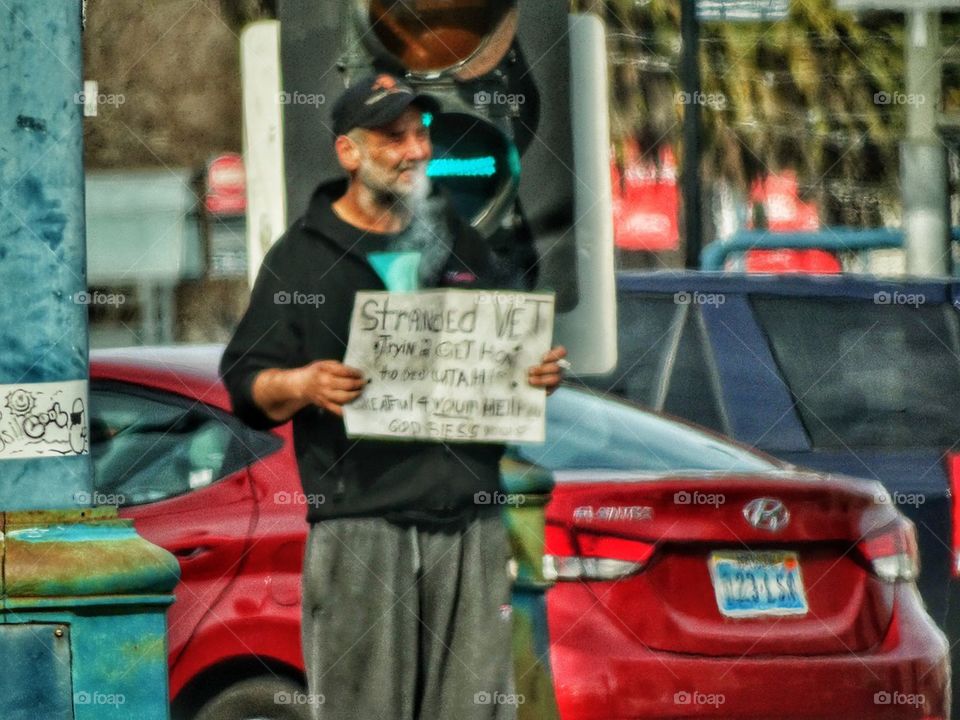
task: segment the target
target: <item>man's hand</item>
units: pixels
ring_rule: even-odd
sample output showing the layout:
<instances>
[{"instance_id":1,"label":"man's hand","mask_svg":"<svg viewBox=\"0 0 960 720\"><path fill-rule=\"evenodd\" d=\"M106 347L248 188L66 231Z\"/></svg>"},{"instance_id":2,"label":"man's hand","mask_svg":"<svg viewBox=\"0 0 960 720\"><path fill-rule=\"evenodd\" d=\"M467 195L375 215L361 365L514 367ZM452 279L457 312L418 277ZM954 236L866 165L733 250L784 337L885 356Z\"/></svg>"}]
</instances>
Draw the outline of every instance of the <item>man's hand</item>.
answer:
<instances>
[{"instance_id":1,"label":"man's hand","mask_svg":"<svg viewBox=\"0 0 960 720\"><path fill-rule=\"evenodd\" d=\"M338 416L342 416L343 412L342 406L359 397L366 383L360 370L333 360L319 360L300 369L301 375L300 381L302 398L309 403L320 407Z\"/></svg>"},{"instance_id":2,"label":"man's hand","mask_svg":"<svg viewBox=\"0 0 960 720\"><path fill-rule=\"evenodd\" d=\"M254 380L252 390L254 402L272 419L279 422L288 420L301 409L309 405L315 405L338 416L342 416L342 406L357 398L366 384L360 371L333 360L319 360L299 368L287 369L270 369L260 372Z\"/></svg>"},{"instance_id":3,"label":"man's hand","mask_svg":"<svg viewBox=\"0 0 960 720\"><path fill-rule=\"evenodd\" d=\"M528 383L533 386L545 388L548 395L552 394L561 382L565 363L564 359L567 353L566 349L562 346L557 346L544 355L541 364L530 368L528 372Z\"/></svg>"}]
</instances>

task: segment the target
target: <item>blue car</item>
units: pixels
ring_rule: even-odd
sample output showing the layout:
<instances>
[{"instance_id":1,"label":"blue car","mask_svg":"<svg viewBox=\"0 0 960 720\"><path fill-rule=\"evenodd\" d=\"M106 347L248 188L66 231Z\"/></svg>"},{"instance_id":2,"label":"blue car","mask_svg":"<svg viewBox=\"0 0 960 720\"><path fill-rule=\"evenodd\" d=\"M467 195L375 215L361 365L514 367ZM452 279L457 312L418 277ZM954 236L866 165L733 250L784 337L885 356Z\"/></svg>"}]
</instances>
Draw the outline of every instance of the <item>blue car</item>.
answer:
<instances>
[{"instance_id":1,"label":"blue car","mask_svg":"<svg viewBox=\"0 0 960 720\"><path fill-rule=\"evenodd\" d=\"M584 382L654 409L688 419L800 466L882 481L893 500L917 525L922 565L920 586L929 611L956 644L960 639L960 602L957 493L950 489L960 481L960 282L936 281L899 282L848 276L753 276L688 272L622 274L618 279L619 365L611 374Z\"/></svg>"}]
</instances>

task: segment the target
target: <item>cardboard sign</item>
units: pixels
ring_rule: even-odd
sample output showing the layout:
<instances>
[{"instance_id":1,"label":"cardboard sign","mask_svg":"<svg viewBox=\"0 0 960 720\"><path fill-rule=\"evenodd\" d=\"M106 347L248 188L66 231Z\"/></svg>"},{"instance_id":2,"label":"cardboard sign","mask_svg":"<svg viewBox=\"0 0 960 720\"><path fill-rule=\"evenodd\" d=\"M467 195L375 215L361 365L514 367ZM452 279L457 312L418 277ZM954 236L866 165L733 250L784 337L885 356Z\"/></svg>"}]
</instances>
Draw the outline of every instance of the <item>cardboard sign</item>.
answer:
<instances>
[{"instance_id":1,"label":"cardboard sign","mask_svg":"<svg viewBox=\"0 0 960 720\"><path fill-rule=\"evenodd\" d=\"M466 442L543 442L545 431L545 390L528 385L527 369L538 364L550 347L555 301L551 294L439 289L413 293L357 292L344 364L359 368L370 381L360 398L343 408L347 435Z\"/></svg>"}]
</instances>

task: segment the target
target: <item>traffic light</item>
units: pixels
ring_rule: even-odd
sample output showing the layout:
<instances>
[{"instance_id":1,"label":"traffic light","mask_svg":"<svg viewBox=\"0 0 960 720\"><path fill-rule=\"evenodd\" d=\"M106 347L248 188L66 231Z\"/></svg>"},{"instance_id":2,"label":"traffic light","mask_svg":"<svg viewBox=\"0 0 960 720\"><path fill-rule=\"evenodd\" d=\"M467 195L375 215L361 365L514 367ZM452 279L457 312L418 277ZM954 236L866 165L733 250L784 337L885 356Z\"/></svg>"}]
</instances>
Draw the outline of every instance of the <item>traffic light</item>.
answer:
<instances>
[{"instance_id":1,"label":"traffic light","mask_svg":"<svg viewBox=\"0 0 960 720\"><path fill-rule=\"evenodd\" d=\"M527 28L518 28L524 15L514 0L332 0L325 1L283 0L280 9L285 89L294 87L307 96L305 83L320 82L313 94L333 100L351 81L376 71L393 72L440 100L441 112L430 121L434 155L427 174L448 189L458 210L503 254L541 232L542 226L569 226L572 221L572 181L565 169L572 167L567 84L560 81L567 68L566 4L556 2L542 3L530 17L530 30L554 29L549 43L546 36L527 42L538 50L539 72L552 73L548 101L563 109L548 120L557 126L547 153L529 148L540 126L539 111L545 90L536 84L522 47ZM311 162L319 140L317 112L291 104L285 107L285 125L313 128L302 140L288 134L288 178L298 177L287 186L302 196L289 198L294 209L308 198L301 184L312 185L323 176L335 176L340 171L331 153L325 156L319 169ZM304 28L302 18L330 19L325 38ZM526 168L536 155L556 167ZM531 157L522 159L527 172L521 174L521 155L529 149ZM294 167L297 157L306 159L303 170ZM293 145L307 152L291 152Z\"/></svg>"},{"instance_id":2,"label":"traffic light","mask_svg":"<svg viewBox=\"0 0 960 720\"><path fill-rule=\"evenodd\" d=\"M571 37L576 37L563 0L278 0L283 96L317 100L283 105L283 122L289 217L301 215L317 182L343 174L331 147L330 108L345 86L361 77L386 70L439 100L440 111L429 119L434 155L427 171L432 180L447 187L457 211L477 229L501 259L519 275L538 276L537 288L556 291L558 313L585 309L584 296L604 295L600 319L577 323L603 334L602 342L577 337L578 344L609 348L600 364L609 364L615 337L612 280L612 233L609 193L608 132L606 122L605 73L596 87L571 89ZM588 141L592 151L578 154L603 170L586 169L576 164L571 116L577 116L577 101L592 105L579 113L595 137ZM584 287L583 263L609 276L602 288ZM578 215L601 220L600 226L578 227ZM584 249L588 239L600 249Z\"/></svg>"}]
</instances>

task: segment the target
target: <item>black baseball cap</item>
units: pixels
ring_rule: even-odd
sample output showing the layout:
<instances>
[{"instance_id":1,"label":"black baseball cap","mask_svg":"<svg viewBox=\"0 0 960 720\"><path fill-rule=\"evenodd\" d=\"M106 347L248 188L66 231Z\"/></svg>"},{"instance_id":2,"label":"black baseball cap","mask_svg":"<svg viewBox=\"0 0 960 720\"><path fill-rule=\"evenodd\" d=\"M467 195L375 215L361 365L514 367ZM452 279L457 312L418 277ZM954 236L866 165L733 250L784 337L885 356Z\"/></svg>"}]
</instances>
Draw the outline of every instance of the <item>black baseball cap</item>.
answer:
<instances>
[{"instance_id":1,"label":"black baseball cap","mask_svg":"<svg viewBox=\"0 0 960 720\"><path fill-rule=\"evenodd\" d=\"M410 105L415 104L425 111L435 113L439 111L439 103L429 95L415 92L413 88L398 78L388 73L380 73L361 78L344 91L334 104L331 115L335 135L343 135L355 128L375 128L389 124L401 115Z\"/></svg>"}]
</instances>

